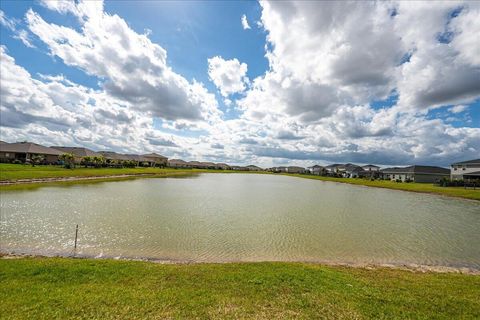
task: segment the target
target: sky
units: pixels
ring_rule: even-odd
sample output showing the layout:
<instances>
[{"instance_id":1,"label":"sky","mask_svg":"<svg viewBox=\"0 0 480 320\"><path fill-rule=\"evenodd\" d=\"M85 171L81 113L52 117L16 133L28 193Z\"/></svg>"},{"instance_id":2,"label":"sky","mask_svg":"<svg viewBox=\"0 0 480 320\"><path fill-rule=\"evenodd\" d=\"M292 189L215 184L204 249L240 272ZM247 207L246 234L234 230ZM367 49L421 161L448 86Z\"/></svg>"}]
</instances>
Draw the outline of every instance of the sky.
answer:
<instances>
[{"instance_id":1,"label":"sky","mask_svg":"<svg viewBox=\"0 0 480 320\"><path fill-rule=\"evenodd\" d=\"M75 146L129 153L159 153L171 158L269 166L341 163L375 164L385 166L417 164L447 166L453 162L480 157L480 2L468 1L417 2L404 1L364 2L280 1L272 2L240 1L106 1L1 1L0 6L0 141L29 141L45 145Z\"/></svg>"}]
</instances>

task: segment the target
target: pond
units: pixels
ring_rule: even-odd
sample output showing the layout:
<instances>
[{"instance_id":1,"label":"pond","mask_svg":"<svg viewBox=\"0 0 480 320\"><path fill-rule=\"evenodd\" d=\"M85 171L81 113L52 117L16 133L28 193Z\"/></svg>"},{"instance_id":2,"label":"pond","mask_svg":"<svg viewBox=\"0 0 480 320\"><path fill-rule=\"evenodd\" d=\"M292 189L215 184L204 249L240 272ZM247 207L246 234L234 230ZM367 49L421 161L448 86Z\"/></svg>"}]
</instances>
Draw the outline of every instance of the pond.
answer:
<instances>
[{"instance_id":1,"label":"pond","mask_svg":"<svg viewBox=\"0 0 480 320\"><path fill-rule=\"evenodd\" d=\"M306 261L339 263L410 264L480 268L480 202L432 195L358 186L275 175L249 174L222 174L218 173L184 178L155 178L63 186L46 186L32 190L2 192L0 200L0 251L7 253L19 253L53 255L70 255L74 251L75 225L79 225L77 256L139 258L180 261Z\"/></svg>"}]
</instances>

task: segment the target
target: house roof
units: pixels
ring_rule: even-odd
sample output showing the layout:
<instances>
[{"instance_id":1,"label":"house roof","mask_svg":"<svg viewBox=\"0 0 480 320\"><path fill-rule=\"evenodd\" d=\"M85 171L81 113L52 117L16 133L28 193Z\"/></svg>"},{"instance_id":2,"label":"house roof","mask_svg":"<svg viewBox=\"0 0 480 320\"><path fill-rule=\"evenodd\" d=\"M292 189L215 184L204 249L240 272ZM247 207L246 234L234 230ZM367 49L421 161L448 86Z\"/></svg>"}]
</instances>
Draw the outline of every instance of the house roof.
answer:
<instances>
[{"instance_id":1,"label":"house roof","mask_svg":"<svg viewBox=\"0 0 480 320\"><path fill-rule=\"evenodd\" d=\"M187 162L183 160L179 159L172 159L168 160L168 163L181 164L187 164Z\"/></svg>"},{"instance_id":2,"label":"house roof","mask_svg":"<svg viewBox=\"0 0 480 320\"><path fill-rule=\"evenodd\" d=\"M263 169L255 165L247 165L246 168L254 169L258 170L262 170Z\"/></svg>"},{"instance_id":3,"label":"house roof","mask_svg":"<svg viewBox=\"0 0 480 320\"><path fill-rule=\"evenodd\" d=\"M379 166L373 165L371 164L366 165L362 166L362 168L381 168Z\"/></svg>"},{"instance_id":4,"label":"house roof","mask_svg":"<svg viewBox=\"0 0 480 320\"><path fill-rule=\"evenodd\" d=\"M355 167L349 171L353 172L365 172L365 171L362 167L358 166Z\"/></svg>"},{"instance_id":5,"label":"house roof","mask_svg":"<svg viewBox=\"0 0 480 320\"><path fill-rule=\"evenodd\" d=\"M345 165L341 164L332 164L325 167L326 168L331 168L338 167L342 167Z\"/></svg>"},{"instance_id":6,"label":"house roof","mask_svg":"<svg viewBox=\"0 0 480 320\"><path fill-rule=\"evenodd\" d=\"M466 175L467 177L469 176L480 177L480 171L475 171L477 172L474 172L463 174L464 178Z\"/></svg>"},{"instance_id":7,"label":"house roof","mask_svg":"<svg viewBox=\"0 0 480 320\"><path fill-rule=\"evenodd\" d=\"M440 167L432 166L412 165L414 166L402 167L397 167L382 169L381 171L384 173L395 173L399 174L402 173L423 174L439 174L448 175L450 174L450 170L445 168Z\"/></svg>"},{"instance_id":8,"label":"house roof","mask_svg":"<svg viewBox=\"0 0 480 320\"><path fill-rule=\"evenodd\" d=\"M363 171L363 170L360 166L349 163L343 166L344 167L346 171L351 171L351 172L355 171L359 171L360 170L358 169L362 169L360 171Z\"/></svg>"},{"instance_id":9,"label":"house roof","mask_svg":"<svg viewBox=\"0 0 480 320\"><path fill-rule=\"evenodd\" d=\"M311 169L318 168L324 168L324 167L319 165L315 165L307 168L313 168Z\"/></svg>"},{"instance_id":10,"label":"house roof","mask_svg":"<svg viewBox=\"0 0 480 320\"><path fill-rule=\"evenodd\" d=\"M15 143L0 143L0 152L25 153L35 154L56 155L60 155L65 152L52 148L43 146L38 144L27 142L19 142Z\"/></svg>"},{"instance_id":11,"label":"house roof","mask_svg":"<svg viewBox=\"0 0 480 320\"><path fill-rule=\"evenodd\" d=\"M104 156L105 159L114 160L131 160L131 158L125 155L114 152L108 151L99 151L100 154Z\"/></svg>"},{"instance_id":12,"label":"house roof","mask_svg":"<svg viewBox=\"0 0 480 320\"><path fill-rule=\"evenodd\" d=\"M128 160L142 162L148 162L152 160L150 159L149 159L144 156L136 154L125 154L121 156L123 156L128 158Z\"/></svg>"},{"instance_id":13,"label":"house roof","mask_svg":"<svg viewBox=\"0 0 480 320\"><path fill-rule=\"evenodd\" d=\"M479 164L480 166L480 159L473 159L475 160L471 160L460 162L454 163L450 165L454 166L453 165L475 164Z\"/></svg>"},{"instance_id":14,"label":"house roof","mask_svg":"<svg viewBox=\"0 0 480 320\"><path fill-rule=\"evenodd\" d=\"M217 163L216 166L225 167L230 167L228 164L224 163Z\"/></svg>"},{"instance_id":15,"label":"house roof","mask_svg":"<svg viewBox=\"0 0 480 320\"><path fill-rule=\"evenodd\" d=\"M210 165L205 164L207 163L196 161L191 161L187 163L190 165L200 167L207 167Z\"/></svg>"},{"instance_id":16,"label":"house roof","mask_svg":"<svg viewBox=\"0 0 480 320\"><path fill-rule=\"evenodd\" d=\"M150 154L145 154L142 156L152 158L159 158L166 159L168 158L162 155L160 155L156 153L148 153Z\"/></svg>"},{"instance_id":17,"label":"house roof","mask_svg":"<svg viewBox=\"0 0 480 320\"><path fill-rule=\"evenodd\" d=\"M81 147L72 147L56 146L52 146L52 148L56 149L65 153L70 153L78 157L90 157L101 156L101 154L89 149Z\"/></svg>"}]
</instances>

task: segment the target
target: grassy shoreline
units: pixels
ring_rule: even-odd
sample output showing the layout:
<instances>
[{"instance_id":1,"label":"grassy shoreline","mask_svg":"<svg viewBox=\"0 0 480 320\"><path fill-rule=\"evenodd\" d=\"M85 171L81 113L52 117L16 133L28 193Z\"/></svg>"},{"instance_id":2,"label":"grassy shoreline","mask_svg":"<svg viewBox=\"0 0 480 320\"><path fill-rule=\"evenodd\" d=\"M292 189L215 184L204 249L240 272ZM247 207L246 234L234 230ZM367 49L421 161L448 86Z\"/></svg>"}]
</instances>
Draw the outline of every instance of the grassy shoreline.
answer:
<instances>
[{"instance_id":1,"label":"grassy shoreline","mask_svg":"<svg viewBox=\"0 0 480 320\"><path fill-rule=\"evenodd\" d=\"M41 185L56 183L84 183L88 182L120 180L143 177L185 177L202 173L240 173L244 174L253 173L257 173L268 174L268 172L252 172L225 170L187 169L159 168L83 168L67 169L57 166L39 166L33 167L25 165L11 164L0 164L0 191L10 190L27 189L35 188ZM417 183L399 183L391 181L343 178L339 178L309 175L293 174L281 174L288 176L332 182L345 183L364 186L413 192L426 193L476 200L480 200L480 189L475 190L458 187L442 187L431 184ZM36 181L36 179L58 179L58 181ZM22 179L27 181L20 181L22 185L17 181ZM64 179L70 179L72 180L61 181Z\"/></svg>"},{"instance_id":2,"label":"grassy shoreline","mask_svg":"<svg viewBox=\"0 0 480 320\"><path fill-rule=\"evenodd\" d=\"M480 276L450 273L416 272L383 268L370 269L302 263L284 263L278 262L248 263L164 265L146 262L60 258L23 258L19 259L0 259L0 296L3 318L12 319L43 318L47 319L90 318L115 319L119 318L140 319L181 318L238 318L261 319L284 318L366 319L372 318L419 319L479 318L480 314Z\"/></svg>"},{"instance_id":3,"label":"grassy shoreline","mask_svg":"<svg viewBox=\"0 0 480 320\"><path fill-rule=\"evenodd\" d=\"M321 176L295 174L282 174L284 175L294 177L317 180L331 182L344 183L363 186L389 189L412 192L434 194L452 197L464 198L474 200L480 200L480 189L475 190L471 189L465 189L461 187L442 187L426 183L398 183L393 181L379 180L375 180L373 181L365 179L347 178L340 178Z\"/></svg>"}]
</instances>

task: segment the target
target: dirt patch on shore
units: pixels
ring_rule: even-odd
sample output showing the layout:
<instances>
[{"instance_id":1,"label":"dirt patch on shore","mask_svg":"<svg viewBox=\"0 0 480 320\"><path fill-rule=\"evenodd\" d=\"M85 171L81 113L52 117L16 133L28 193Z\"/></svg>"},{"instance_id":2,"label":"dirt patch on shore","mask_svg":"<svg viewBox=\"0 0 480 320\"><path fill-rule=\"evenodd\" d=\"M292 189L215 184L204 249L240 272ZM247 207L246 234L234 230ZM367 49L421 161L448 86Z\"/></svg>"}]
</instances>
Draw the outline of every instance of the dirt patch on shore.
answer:
<instances>
[{"instance_id":1,"label":"dirt patch on shore","mask_svg":"<svg viewBox=\"0 0 480 320\"><path fill-rule=\"evenodd\" d=\"M112 175L92 176L82 177L84 176L64 177L41 178L35 179L30 179L8 180L4 180L0 181L0 186L2 185L6 186L10 185L25 184L37 183L60 182L64 182L77 181L88 180L109 179L113 179L133 177L154 176L159 175L154 173L142 173L140 174L128 174Z\"/></svg>"}]
</instances>

